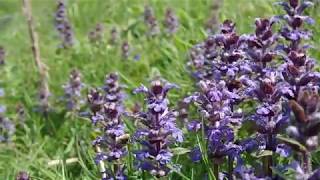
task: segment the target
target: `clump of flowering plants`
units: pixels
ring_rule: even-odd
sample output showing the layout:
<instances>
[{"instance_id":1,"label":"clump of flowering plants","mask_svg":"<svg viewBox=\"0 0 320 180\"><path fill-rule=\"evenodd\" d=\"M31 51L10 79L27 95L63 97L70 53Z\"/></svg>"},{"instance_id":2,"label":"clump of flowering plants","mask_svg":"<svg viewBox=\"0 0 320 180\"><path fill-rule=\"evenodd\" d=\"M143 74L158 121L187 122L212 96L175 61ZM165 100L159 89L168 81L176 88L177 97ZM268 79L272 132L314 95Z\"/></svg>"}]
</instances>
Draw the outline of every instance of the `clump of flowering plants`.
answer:
<instances>
[{"instance_id":1,"label":"clump of flowering plants","mask_svg":"<svg viewBox=\"0 0 320 180\"><path fill-rule=\"evenodd\" d=\"M298 142L295 146L292 141L283 140L299 153L303 157L299 159L302 172L304 172L299 175L304 174L304 178L306 178L312 174L311 153L318 148L318 135L319 123L318 119L319 105L319 91L320 73L314 70L316 60L308 56L307 52L309 45L304 42L312 37L312 32L304 28L306 24L312 24L315 22L311 17L304 15L305 9L313 5L313 2L305 1L291 0L288 2L279 3L287 14L280 16L283 21L284 19L284 24L280 31L281 36L285 41L278 45L279 52L284 62L283 62L281 71L285 82L292 92L287 98L289 99L289 105L295 117L291 119L291 123L287 130L287 134ZM315 173L309 179L315 179L319 178L319 173ZM298 143L302 146L297 146Z\"/></svg>"},{"instance_id":2,"label":"clump of flowering plants","mask_svg":"<svg viewBox=\"0 0 320 180\"><path fill-rule=\"evenodd\" d=\"M275 178L272 168L278 168L275 153L288 158L293 150L297 150L297 144L301 144L298 149L304 146L304 150L301 166L304 172L310 175L312 168L309 154L317 147L318 124L316 120L311 121L305 119L313 119L317 111L319 78L319 73L314 71L315 61L307 55L308 46L302 43L311 37L311 32L303 28L304 22L312 24L313 20L307 16L303 15L303 11L313 4L307 1L289 0L290 1L278 3L283 6L287 14L270 18L257 18L255 22L255 34L239 35L235 32L235 24L228 20L223 23L220 29L220 33L209 36L205 41L193 47L190 54L191 60L188 64L192 71L192 75L199 80L199 91L184 100L187 102L194 101L198 108L204 123L193 121L188 125L189 130L198 130L203 127L208 147L208 155L213 157L215 167L217 161L215 156L219 155L223 158L231 155L237 158L238 165L234 172L229 168L229 180L235 172L240 178L253 179L257 178L253 169L246 166L242 160L243 153L258 149L263 158L263 163L264 173L258 173L258 177ZM252 137L238 140L233 127L240 126L246 119L254 123L253 127L255 131ZM247 100L255 102L253 113L239 107L246 104ZM298 142L286 139L285 129L288 125L288 135L293 136ZM301 99L306 99L314 103L309 106L303 103ZM279 33L275 31L275 24L281 25ZM293 112L296 121L293 122L289 112ZM296 125L302 120L307 123ZM219 174L214 171L216 179ZM313 134L308 136L306 132ZM200 157L193 152L194 156ZM308 110L311 106L312 111ZM220 142L223 146L216 143ZM305 95L303 98L301 93Z\"/></svg>"},{"instance_id":3,"label":"clump of flowering plants","mask_svg":"<svg viewBox=\"0 0 320 180\"><path fill-rule=\"evenodd\" d=\"M241 114L233 112L231 104L233 102L233 98L238 98L239 96L234 93L229 91L224 81L217 82L218 84L212 81L208 80L203 80L199 82L200 91L185 99L186 103L192 101L198 106L203 120L201 125L197 125L195 121L191 121L187 128L190 130L199 130L201 126L205 134L205 138L207 142L208 152L203 152L208 154L209 158L212 159L214 165L214 169L213 169L215 177L219 177L219 165L221 165L226 157L229 156L232 158L238 156L239 152L241 151L241 147L234 143L235 139L234 128L233 130L234 125L241 123ZM194 156L198 156L196 153Z\"/></svg>"},{"instance_id":4,"label":"clump of flowering plants","mask_svg":"<svg viewBox=\"0 0 320 180\"><path fill-rule=\"evenodd\" d=\"M246 81L248 88L246 91L247 96L258 103L254 114L249 119L254 121L258 133L257 136L264 138L257 143L261 145L260 150L272 152L283 152L285 147L281 144L279 145L276 140L276 137L288 123L289 119L289 112L287 108L283 108L282 106L284 102L282 96L289 94L292 94L289 87L283 82L281 74L278 68L279 61L277 59L275 48L277 44L278 36L277 34L273 32L273 25L277 22L277 18L265 19L258 18L255 22L255 33L245 37L246 45L244 49L246 53L246 57L249 61L250 69L252 70ZM263 161L265 175L272 176L271 168L273 164L272 155L264 157L264 163Z\"/></svg>"},{"instance_id":5,"label":"clump of flowering plants","mask_svg":"<svg viewBox=\"0 0 320 180\"><path fill-rule=\"evenodd\" d=\"M100 167L101 172L103 180L120 179L126 179L125 171L125 167L121 160L127 153L126 144L129 136L125 131L125 127L122 118L124 111L123 103L124 95L121 89L122 89L118 81L118 74L112 73L106 76L105 85L102 89L102 93L99 89L93 89L89 91L88 98L88 102L92 113L91 118L93 124L99 129L100 135L93 141L93 145L96 149L97 153L96 158L96 162ZM107 167L104 162L112 163L113 167L109 166Z\"/></svg>"},{"instance_id":6,"label":"clump of flowering plants","mask_svg":"<svg viewBox=\"0 0 320 180\"><path fill-rule=\"evenodd\" d=\"M138 112L133 116L143 124L142 128L138 128L135 134L135 140L139 142L143 146L138 150L135 153L136 162L138 169L150 172L153 176L158 177L162 177L167 175L170 171L167 165L172 163L173 154L170 149L169 145L175 142L183 142L183 136L182 132L176 125L176 114L168 107L169 103L167 96L168 91L173 88L177 88L175 84L168 83L158 79L153 81L152 82L150 88L148 88L142 85L142 86L134 90L135 93L144 93L146 98L145 97L146 107L146 111Z\"/></svg>"},{"instance_id":7,"label":"clump of flowering plants","mask_svg":"<svg viewBox=\"0 0 320 180\"><path fill-rule=\"evenodd\" d=\"M208 145L208 155L213 159L215 178L219 176L218 171L218 167L225 157L229 156L229 178L232 178L233 164L233 159L238 156L242 148L234 143L235 139L234 128L239 127L242 122L242 116L241 110L237 105L245 99L245 82L248 81L247 74L251 71L250 67L244 58L243 43L244 45L244 37L238 35L235 31L235 25L232 21L226 20L221 26L220 33L210 36L203 43L196 45L195 50L191 52L191 64L193 64L195 72L193 74L197 79L201 79L199 85L200 91L185 99L185 103L193 101L198 105L201 116L204 120L202 126L205 132ZM189 122L193 124L196 122Z\"/></svg>"}]
</instances>

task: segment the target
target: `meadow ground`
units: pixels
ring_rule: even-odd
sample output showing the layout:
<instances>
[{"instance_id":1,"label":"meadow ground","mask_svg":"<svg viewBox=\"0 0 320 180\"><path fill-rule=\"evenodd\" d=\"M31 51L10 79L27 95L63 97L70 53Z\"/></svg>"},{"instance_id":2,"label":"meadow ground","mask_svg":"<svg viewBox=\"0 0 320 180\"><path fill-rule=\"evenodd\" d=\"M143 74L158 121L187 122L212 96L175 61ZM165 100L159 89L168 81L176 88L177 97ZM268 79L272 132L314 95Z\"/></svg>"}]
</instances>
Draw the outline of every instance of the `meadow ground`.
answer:
<instances>
[{"instance_id":1,"label":"meadow ground","mask_svg":"<svg viewBox=\"0 0 320 180\"><path fill-rule=\"evenodd\" d=\"M75 32L76 42L73 48L66 50L57 50L60 40L54 25L55 1L49 0L33 0L32 5L35 24L39 37L41 56L49 71L49 85L52 94L50 100L51 110L47 118L42 117L34 108L37 104L38 74L31 51L26 19L22 11L22 2L18 0L0 0L0 45L6 48L6 65L0 69L0 82L5 91L5 97L1 98L1 103L7 106L7 116L14 121L17 119L15 111L17 104L24 104L26 111L26 122L17 125L17 130L12 143L6 144L0 144L0 179L14 179L15 174L21 170L28 171L33 179L96 179L100 176L98 168L94 164L94 151L90 145L95 136L92 125L88 119L75 117L64 111L64 104L60 101L63 94L62 86L68 79L71 69L75 68L80 70L83 76L83 81L87 87L102 86L106 73L118 71L122 83L127 86L126 91L129 97L125 104L132 106L135 101L143 98L132 95L131 90L143 83L147 83L154 76L159 74L169 81L180 85L180 90L170 93L170 100L174 103L192 90L194 82L186 68L189 50L194 44L203 40L207 35L204 25L210 16L210 9L212 0L154 0L150 1L134 0L69 0L67 4L68 16ZM219 10L219 20L232 19L237 25L237 30L242 33L252 33L255 17L270 17L280 11L279 7L273 6L274 0L225 0ZM166 7L171 7L176 11L180 24L178 32L172 37L162 34L153 38L147 37L143 16L144 7L146 3L154 8L156 16L162 23ZM116 46L110 46L107 42L96 45L89 42L87 34L98 23L103 23L105 27L105 42L110 36L109 32L113 26L122 31ZM174 161L184 165L181 170L182 174L192 179L199 179L200 175L206 172L205 164L191 164L186 155L175 156ZM315 7L308 11L316 20L316 24L313 28L315 36L312 41L313 48L312 53L313 57L320 59L320 32L319 28L320 18L320 7ZM121 43L127 39L131 48L129 60L124 60L121 55ZM56 165L49 164L54 160L66 160L72 158L77 158L77 162L69 163L63 162ZM173 173L168 179L182 179L181 174ZM320 164L320 154L316 154L313 159L314 164ZM136 175L129 164L129 177L135 179ZM190 136L185 144L194 142ZM139 60L134 60L134 56L139 56ZM127 162L131 162L129 155Z\"/></svg>"}]
</instances>

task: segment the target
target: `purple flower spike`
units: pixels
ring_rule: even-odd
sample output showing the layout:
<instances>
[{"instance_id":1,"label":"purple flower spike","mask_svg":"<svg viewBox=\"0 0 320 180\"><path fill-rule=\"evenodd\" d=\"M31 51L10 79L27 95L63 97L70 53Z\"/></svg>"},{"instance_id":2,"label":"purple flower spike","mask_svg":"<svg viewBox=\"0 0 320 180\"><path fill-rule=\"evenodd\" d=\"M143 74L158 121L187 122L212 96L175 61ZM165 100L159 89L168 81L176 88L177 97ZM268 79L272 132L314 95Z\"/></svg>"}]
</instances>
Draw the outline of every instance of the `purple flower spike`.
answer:
<instances>
[{"instance_id":1,"label":"purple flower spike","mask_svg":"<svg viewBox=\"0 0 320 180\"><path fill-rule=\"evenodd\" d=\"M124 41L122 44L121 48L122 56L124 59L128 59L130 54L130 46L128 41Z\"/></svg>"},{"instance_id":2,"label":"purple flower spike","mask_svg":"<svg viewBox=\"0 0 320 180\"><path fill-rule=\"evenodd\" d=\"M110 44L114 45L117 44L118 36L118 32L116 28L114 27L113 27L110 32L110 41L109 39Z\"/></svg>"},{"instance_id":3,"label":"purple flower spike","mask_svg":"<svg viewBox=\"0 0 320 180\"><path fill-rule=\"evenodd\" d=\"M74 36L73 32L72 27L67 16L67 10L65 2L63 0L59 0L57 6L57 8L55 16L55 23L56 29L59 33L60 37L62 41L61 47L64 48L69 48L73 46L74 44Z\"/></svg>"},{"instance_id":4,"label":"purple flower spike","mask_svg":"<svg viewBox=\"0 0 320 180\"><path fill-rule=\"evenodd\" d=\"M16 129L16 127L14 123L8 118L5 116L6 110L6 106L1 104L0 105L0 143L5 142L3 143L7 143L11 142ZM0 49L0 65L3 65L4 63L5 53L3 48L1 46ZM3 88L0 85L0 99L4 97L2 96L5 96L5 92Z\"/></svg>"},{"instance_id":5,"label":"purple flower spike","mask_svg":"<svg viewBox=\"0 0 320 180\"><path fill-rule=\"evenodd\" d=\"M69 81L67 84L63 85L63 87L65 94L64 98L67 104L66 106L68 110L72 111L76 111L80 110L80 105L85 101L82 99L81 92L84 86L84 85L81 81L81 75L79 71L74 69L74 70L71 71Z\"/></svg>"},{"instance_id":6,"label":"purple flower spike","mask_svg":"<svg viewBox=\"0 0 320 180\"><path fill-rule=\"evenodd\" d=\"M280 31L281 36L289 43L281 45L280 53L284 61L282 68L282 73L283 77L286 82L291 88L294 94L293 99L297 99L300 89L305 86L318 86L320 81L319 76L315 75L313 69L315 64L314 59L310 58L307 54L307 49L303 48L306 46L302 40L311 38L312 34L303 28L304 23L312 23L313 20L309 17L303 15L304 9L312 5L312 3L305 1L290 1L290 6L285 9L287 13L283 19L286 23L286 24Z\"/></svg>"},{"instance_id":7,"label":"purple flower spike","mask_svg":"<svg viewBox=\"0 0 320 180\"><path fill-rule=\"evenodd\" d=\"M3 142L7 142L7 143L12 141L12 138L15 132L16 128L14 123L8 118L4 116L4 112L0 112L0 143Z\"/></svg>"},{"instance_id":8,"label":"purple flower spike","mask_svg":"<svg viewBox=\"0 0 320 180\"><path fill-rule=\"evenodd\" d=\"M124 174L124 167L120 164L121 160L127 153L126 146L129 136L125 131L125 127L122 120L122 116L124 112L123 102L124 96L122 89L118 81L118 75L115 73L111 73L105 77L105 85L101 88L103 92L98 91L100 90L94 89L90 90L88 97L88 101L91 112L91 119L94 125L98 128L100 135L93 141L93 145L96 147L97 151L96 161L101 168L105 169L104 161L108 161L112 163L117 167L114 172L110 171L102 172L102 179L126 179L126 176Z\"/></svg>"},{"instance_id":9,"label":"purple flower spike","mask_svg":"<svg viewBox=\"0 0 320 180\"><path fill-rule=\"evenodd\" d=\"M173 10L174 9L169 8L168 7L166 11L164 25L166 26L166 30L169 35L173 35L172 34L176 33L179 27L179 22L177 17Z\"/></svg>"},{"instance_id":10,"label":"purple flower spike","mask_svg":"<svg viewBox=\"0 0 320 180\"><path fill-rule=\"evenodd\" d=\"M159 80L154 80L149 88L142 86L138 88L133 92L138 93L144 93L146 97L146 102L147 112L137 112L135 117L143 124L144 128L141 128L136 131L135 139L143 145L143 149L136 151L135 154L138 169L149 171L153 175L157 177L165 176L170 172L167 166L171 161L173 154L170 152L169 145L174 142L183 142L183 136L182 132L176 125L176 113L168 108L169 101L167 98L167 94L170 89L178 87L176 85L172 84Z\"/></svg>"},{"instance_id":11,"label":"purple flower spike","mask_svg":"<svg viewBox=\"0 0 320 180\"><path fill-rule=\"evenodd\" d=\"M234 112L235 103L239 101L239 95L229 90L225 82L221 80L219 81L203 80L199 82L200 92L195 93L191 96L186 98L185 101L186 103L194 102L198 107L205 124L201 124L197 121L193 121L189 122L188 126L188 130L192 130L197 131L201 128L204 128L206 134L206 138L208 142L208 152L209 157L214 159L214 161L218 164L227 156L234 157L238 156L242 149L239 145L234 144L235 138L234 132L232 127L237 126L241 124L242 115Z\"/></svg>"},{"instance_id":12,"label":"purple flower spike","mask_svg":"<svg viewBox=\"0 0 320 180\"><path fill-rule=\"evenodd\" d=\"M152 7L148 6L145 6L144 13L144 21L147 26L149 30L148 34L151 36L154 36L160 33L160 29L158 25L158 21L157 21L153 11Z\"/></svg>"}]
</instances>

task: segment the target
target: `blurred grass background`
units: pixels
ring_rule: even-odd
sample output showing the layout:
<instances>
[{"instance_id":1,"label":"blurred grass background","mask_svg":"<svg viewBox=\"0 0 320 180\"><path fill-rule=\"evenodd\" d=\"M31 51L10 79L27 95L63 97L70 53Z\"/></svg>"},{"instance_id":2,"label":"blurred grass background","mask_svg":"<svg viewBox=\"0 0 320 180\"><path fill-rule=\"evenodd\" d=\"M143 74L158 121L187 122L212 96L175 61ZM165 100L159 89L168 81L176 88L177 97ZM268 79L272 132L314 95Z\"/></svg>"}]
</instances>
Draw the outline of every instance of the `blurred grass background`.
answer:
<instances>
[{"instance_id":1,"label":"blurred grass background","mask_svg":"<svg viewBox=\"0 0 320 180\"><path fill-rule=\"evenodd\" d=\"M131 106L137 98L131 95L131 90L141 83L147 83L152 76L159 73L164 78L179 85L181 89L172 93L170 97L172 104L176 104L177 100L191 91L194 83L186 69L187 55L188 51L194 44L203 40L207 34L203 26L210 17L210 12L213 1L209 0L85 0L67 0L68 15L77 40L74 48L57 52L57 48L60 42L58 34L54 26L54 16L56 8L56 0L33 0L32 4L34 20L40 41L41 56L49 69L49 84L52 95L50 99L53 110L46 120L33 110L36 104L38 88L38 73L32 55L26 21L22 11L22 0L0 0L0 44L7 50L6 65L0 69L0 82L6 93L6 97L1 99L1 103L6 105L8 110L7 114L11 119L15 119L15 108L18 103L24 104L27 111L26 125L18 125L14 143L8 145L0 143L0 179L13 179L18 170L28 171L34 179L98 179L99 171L94 164L93 157L94 153L90 145L94 135L90 121L79 118L72 118L64 111L59 99L63 94L62 86L68 79L71 69L76 68L80 70L83 76L83 81L88 87L102 85L106 73L115 71L119 72L122 82L128 86L127 91L130 98L126 103ZM254 19L258 17L270 17L280 12L279 7L273 6L274 0L224 0L219 11L219 20L230 19L236 22L239 33L253 33ZM149 5L153 7L159 24L162 24L166 8L170 7L174 9L180 21L180 26L178 31L172 38L162 34L154 38L145 36L147 30L143 20L144 5ZM98 45L90 44L87 36L88 32L94 28L97 23L103 23L105 27L105 41L109 40L111 27L115 27L122 32L117 46L111 46L106 43ZM197 179L206 172L202 164L191 164L186 158L176 157L176 163L189 164L183 167L181 172L191 179ZM319 27L320 19L319 7L315 7L308 12L316 19L316 24L313 28L315 36L311 43L315 47L311 54L316 58L320 59L319 43L320 35ZM121 55L121 43L127 39L131 47L131 54L129 60L124 60ZM51 160L58 159L64 160L73 157L79 158L79 162L70 164L63 163L59 165L50 167L46 164ZM174 173L168 178L175 179L182 179ZM134 55L142 57L137 61L132 60ZM320 162L316 157L315 162ZM133 180L135 174L131 174Z\"/></svg>"}]
</instances>

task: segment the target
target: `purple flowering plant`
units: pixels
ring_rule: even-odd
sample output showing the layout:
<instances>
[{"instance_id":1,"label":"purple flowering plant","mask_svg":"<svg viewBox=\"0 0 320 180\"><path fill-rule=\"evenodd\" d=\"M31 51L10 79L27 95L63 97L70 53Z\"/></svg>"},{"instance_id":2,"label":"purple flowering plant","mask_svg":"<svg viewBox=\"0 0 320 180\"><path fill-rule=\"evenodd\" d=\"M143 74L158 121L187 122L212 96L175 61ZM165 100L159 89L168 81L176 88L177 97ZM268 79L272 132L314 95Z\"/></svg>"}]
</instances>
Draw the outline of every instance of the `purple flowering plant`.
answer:
<instances>
[{"instance_id":1,"label":"purple flowering plant","mask_svg":"<svg viewBox=\"0 0 320 180\"><path fill-rule=\"evenodd\" d=\"M220 33L208 37L205 41L196 46L196 54L192 49L191 56L191 62L188 64L193 64L195 72L192 74L198 79L200 79L199 86L200 91L185 99L185 102L189 103L193 101L199 108L199 112L202 119L204 119L202 126L204 130L208 148L208 156L212 159L214 166L214 175L217 179L219 175L217 169L225 157L229 156L229 178L232 178L233 165L233 159L239 155L242 150L241 146L235 144L235 138L234 129L239 127L242 122L242 117L241 108L236 106L246 98L246 86L248 86L248 75L251 70L251 68L244 57L245 53L244 49L245 37L237 34L235 30L235 24L231 21L225 20L220 28ZM191 121L188 126L190 128L200 127L199 122Z\"/></svg>"},{"instance_id":2,"label":"purple flowering plant","mask_svg":"<svg viewBox=\"0 0 320 180\"><path fill-rule=\"evenodd\" d=\"M170 35L171 35L177 32L179 27L179 22L178 18L175 13L173 9L169 8L166 9L164 24L166 28L166 32Z\"/></svg>"},{"instance_id":3,"label":"purple flowering plant","mask_svg":"<svg viewBox=\"0 0 320 180\"><path fill-rule=\"evenodd\" d=\"M64 0L58 0L57 3L57 9L55 15L55 27L59 34L60 38L62 41L61 45L58 47L65 48L69 48L73 46L75 40L74 39L73 29L71 24L68 18L66 4Z\"/></svg>"},{"instance_id":4,"label":"purple flowering plant","mask_svg":"<svg viewBox=\"0 0 320 180\"><path fill-rule=\"evenodd\" d=\"M2 87L2 83L1 81L0 88L0 143L10 143L12 140L16 130L16 127L13 121L6 116L6 109L7 111L6 105L4 105L2 101L5 96L5 91ZM1 46L0 49L0 65L2 65L4 64L5 54L4 50ZM0 66L1 73L3 73L2 68L4 67Z\"/></svg>"},{"instance_id":5,"label":"purple flowering plant","mask_svg":"<svg viewBox=\"0 0 320 180\"><path fill-rule=\"evenodd\" d=\"M70 72L69 81L69 82L64 85L63 84L64 94L64 99L66 102L66 109L72 112L79 111L81 107L81 106L84 102L84 100L81 94L82 88L83 90L84 85L81 80L81 74L78 70L74 69Z\"/></svg>"},{"instance_id":6,"label":"purple flowering plant","mask_svg":"<svg viewBox=\"0 0 320 180\"><path fill-rule=\"evenodd\" d=\"M153 8L150 6L146 5L144 9L144 22L148 28L148 33L146 33L150 36L154 36L160 33L160 28L158 24L158 22L155 16Z\"/></svg>"},{"instance_id":7,"label":"purple flowering plant","mask_svg":"<svg viewBox=\"0 0 320 180\"><path fill-rule=\"evenodd\" d=\"M137 129L134 136L134 139L141 144L141 148L135 152L136 165L138 169L149 172L152 175L156 177L162 177L171 172L167 165L172 163L173 154L169 146L175 142L179 143L183 141L183 135L181 130L176 126L176 113L169 108L169 101L167 98L167 93L172 89L177 87L176 85L164 81L164 80L157 79L151 82L151 86L148 88L143 85L133 91L136 93L145 93L145 98L146 110L135 113L134 117L142 124L142 127Z\"/></svg>"},{"instance_id":8,"label":"purple flowering plant","mask_svg":"<svg viewBox=\"0 0 320 180\"><path fill-rule=\"evenodd\" d=\"M107 75L104 88L90 90L88 97L91 113L91 120L101 134L93 143L97 152L96 161L100 166L103 179L126 179L128 171L123 160L127 154L134 157L133 163L138 171L133 176L145 178L146 173L156 178L165 178L175 172L185 178L176 167L175 155L189 155L190 161L195 162L194 166L204 163L207 167L207 178L224 179L281 179L280 173L287 173L295 169L294 178L315 179L319 177L319 170L312 167L311 156L318 148L318 130L320 126L319 115L319 94L320 74L315 71L316 61L308 55L309 46L305 43L312 37L312 33L306 28L305 24L311 25L315 22L311 17L304 15L304 11L313 4L307 1L290 0L276 4L282 6L286 14L274 16L270 18L255 18L253 33L247 34L241 34L236 31L236 24L230 20L223 21L218 31L210 35L203 41L193 46L189 54L190 60L187 65L189 72L196 81L196 91L187 96L178 102L177 111L170 107L168 95L169 91L177 86L159 78L154 79L148 87L142 85L134 90L135 94L144 94L144 106L138 106L128 112L123 104L123 94L116 74ZM159 33L159 27L152 8L145 5L144 20L149 29L149 35L155 35ZM166 10L164 24L168 34L176 33L179 23L178 19L171 8ZM123 122L124 114L129 117L136 128L130 128L131 135L127 135L126 126ZM122 55L126 60L129 56L130 48L128 42L124 40L121 49ZM134 143L128 150L125 141L131 136ZM110 165L104 163L109 161Z\"/></svg>"},{"instance_id":9,"label":"purple flowering plant","mask_svg":"<svg viewBox=\"0 0 320 180\"><path fill-rule=\"evenodd\" d=\"M101 89L91 89L88 95L88 103L90 107L91 111L91 120L93 124L97 127L100 135L93 141L93 145L96 149L97 153L95 158L96 162L100 167L100 170L102 174L101 177L103 180L120 179L126 179L125 170L125 166L121 160L127 153L126 144L129 138L129 136L126 132L124 124L122 118L123 118L124 110L123 104L124 94L122 91L122 87L119 83L118 75L115 73L111 73L105 77L105 84ZM113 167L105 165L110 163L114 166Z\"/></svg>"},{"instance_id":10,"label":"purple flowering plant","mask_svg":"<svg viewBox=\"0 0 320 180\"><path fill-rule=\"evenodd\" d=\"M124 41L121 46L121 51L123 59L127 60L129 58L130 52L130 45L128 41Z\"/></svg>"}]
</instances>

